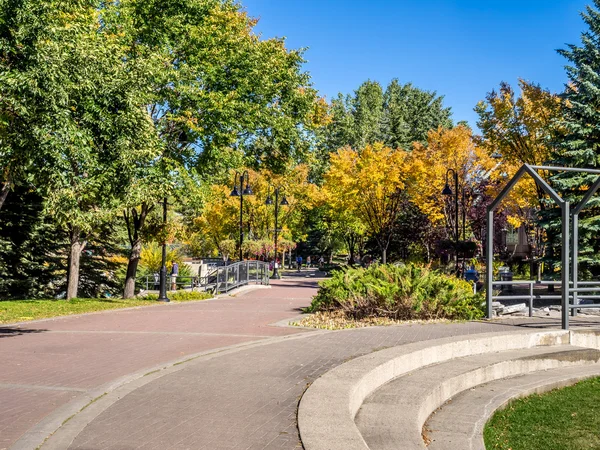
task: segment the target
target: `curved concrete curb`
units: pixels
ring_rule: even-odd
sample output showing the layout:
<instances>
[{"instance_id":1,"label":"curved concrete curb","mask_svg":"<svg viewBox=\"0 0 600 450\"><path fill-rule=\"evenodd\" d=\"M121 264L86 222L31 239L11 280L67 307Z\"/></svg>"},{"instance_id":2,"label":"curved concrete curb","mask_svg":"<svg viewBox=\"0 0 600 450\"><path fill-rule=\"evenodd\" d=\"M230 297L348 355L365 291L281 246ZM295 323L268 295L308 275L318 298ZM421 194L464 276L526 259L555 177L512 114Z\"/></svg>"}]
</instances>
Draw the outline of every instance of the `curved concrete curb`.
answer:
<instances>
[{"instance_id":1,"label":"curved concrete curb","mask_svg":"<svg viewBox=\"0 0 600 450\"><path fill-rule=\"evenodd\" d=\"M355 424L354 419L365 398L388 381L425 366L463 357L488 353L544 346L569 344L570 336L568 331L526 331L515 333L489 333L458 339L454 337L416 343L380 351L351 361L332 370L320 378L307 390L300 403L298 414L298 425L303 446L307 450L369 450L367 445Z\"/></svg>"},{"instance_id":2,"label":"curved concrete curb","mask_svg":"<svg viewBox=\"0 0 600 450\"><path fill-rule=\"evenodd\" d=\"M569 345L558 345L483 354L456 359L425 367L395 379L383 386L367 398L357 414L355 422L364 439L371 450L396 450L400 441L404 448L419 449L424 447L423 426L430 415L447 401L459 394L488 383L492 386L497 385L496 381L532 373L540 373L559 368L576 366L583 368L590 366L600 367L597 363L600 359L600 350L576 347ZM452 420L458 420L459 416L452 416ZM453 445L446 447L455 450Z\"/></svg>"},{"instance_id":3,"label":"curved concrete curb","mask_svg":"<svg viewBox=\"0 0 600 450\"><path fill-rule=\"evenodd\" d=\"M600 366L596 364L591 366L577 367L569 367L546 371L542 373L534 373L493 383L488 386L480 386L474 389L462 393L431 416L424 426L424 432L432 439L428 447L431 450L445 450L450 448L454 450L486 450L483 433L485 425L496 411L505 407L514 399L542 393L572 385L580 381L600 375ZM468 405L469 416L457 413ZM457 422L456 417L461 417Z\"/></svg>"}]
</instances>

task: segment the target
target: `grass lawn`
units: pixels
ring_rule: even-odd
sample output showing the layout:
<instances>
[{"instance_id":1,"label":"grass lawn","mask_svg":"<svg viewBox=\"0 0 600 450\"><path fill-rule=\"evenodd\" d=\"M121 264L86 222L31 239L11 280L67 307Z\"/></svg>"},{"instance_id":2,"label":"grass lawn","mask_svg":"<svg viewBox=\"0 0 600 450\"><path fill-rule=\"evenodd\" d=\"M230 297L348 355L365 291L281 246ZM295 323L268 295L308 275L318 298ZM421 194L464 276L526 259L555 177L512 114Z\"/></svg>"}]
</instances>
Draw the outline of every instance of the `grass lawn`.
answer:
<instances>
[{"instance_id":1,"label":"grass lawn","mask_svg":"<svg viewBox=\"0 0 600 450\"><path fill-rule=\"evenodd\" d=\"M521 450L565 450L600 449L600 378L594 378L575 385L540 395L535 395L511 402L506 409L497 412L486 425L484 432L486 449Z\"/></svg>"},{"instance_id":2,"label":"grass lawn","mask_svg":"<svg viewBox=\"0 0 600 450\"><path fill-rule=\"evenodd\" d=\"M140 306L154 305L158 303L154 297L148 296L147 298L121 299L74 299L69 301L63 300L12 300L0 301L0 324L7 324L61 316ZM181 302L208 299L213 295L202 292L180 292L167 294L172 302Z\"/></svg>"}]
</instances>

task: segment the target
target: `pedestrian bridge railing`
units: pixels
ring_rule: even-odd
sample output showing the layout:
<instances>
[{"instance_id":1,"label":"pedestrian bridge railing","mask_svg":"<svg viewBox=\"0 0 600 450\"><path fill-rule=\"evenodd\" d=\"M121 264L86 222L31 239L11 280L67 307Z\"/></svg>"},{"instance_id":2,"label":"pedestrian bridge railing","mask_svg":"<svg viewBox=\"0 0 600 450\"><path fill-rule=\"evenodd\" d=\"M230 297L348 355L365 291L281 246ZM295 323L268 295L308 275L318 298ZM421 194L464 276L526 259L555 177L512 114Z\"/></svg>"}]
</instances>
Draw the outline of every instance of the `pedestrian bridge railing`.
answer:
<instances>
[{"instance_id":1,"label":"pedestrian bridge railing","mask_svg":"<svg viewBox=\"0 0 600 450\"><path fill-rule=\"evenodd\" d=\"M216 293L224 293L241 286L252 284L263 285L269 285L269 263L262 261L243 261L224 266L218 267L207 275L199 278L200 286L209 291Z\"/></svg>"},{"instance_id":2,"label":"pedestrian bridge railing","mask_svg":"<svg viewBox=\"0 0 600 450\"><path fill-rule=\"evenodd\" d=\"M250 284L269 285L269 265L267 262L250 260L248 261L243 261L224 266L219 266L210 271L205 276L177 276L172 284L172 276L167 276L167 290L173 290L173 283L177 289L208 291L218 294L227 292L238 287ZM159 281L157 277L147 276L145 282L146 290L158 290Z\"/></svg>"}]
</instances>

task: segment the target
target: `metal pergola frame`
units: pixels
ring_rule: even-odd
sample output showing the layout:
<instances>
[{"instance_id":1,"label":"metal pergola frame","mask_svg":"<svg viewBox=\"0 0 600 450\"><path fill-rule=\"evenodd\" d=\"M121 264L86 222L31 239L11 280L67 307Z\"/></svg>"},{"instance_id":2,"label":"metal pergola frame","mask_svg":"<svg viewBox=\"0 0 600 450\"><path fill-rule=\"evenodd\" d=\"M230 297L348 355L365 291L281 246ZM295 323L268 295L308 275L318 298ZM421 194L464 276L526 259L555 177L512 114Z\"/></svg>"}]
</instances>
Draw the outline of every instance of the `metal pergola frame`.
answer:
<instances>
[{"instance_id":1,"label":"metal pergola frame","mask_svg":"<svg viewBox=\"0 0 600 450\"><path fill-rule=\"evenodd\" d=\"M569 309L575 316L578 305L577 292L592 288L578 288L578 236L579 214L600 187L600 170L549 166L536 166L524 164L512 178L487 209L486 266L486 314L488 319L492 317L493 285L493 271L494 211L522 177L526 174L530 175L539 187L547 193L561 209L562 232L561 273L562 329L569 330ZM571 212L569 202L564 200L537 172L538 170L586 173L598 175L596 180L587 191L582 199ZM570 234L570 220L571 214L573 219L573 232ZM570 280L570 263L569 256L572 256L571 275L573 280ZM569 304L571 293L573 294L573 305ZM570 243L572 247L572 255L570 255Z\"/></svg>"}]
</instances>

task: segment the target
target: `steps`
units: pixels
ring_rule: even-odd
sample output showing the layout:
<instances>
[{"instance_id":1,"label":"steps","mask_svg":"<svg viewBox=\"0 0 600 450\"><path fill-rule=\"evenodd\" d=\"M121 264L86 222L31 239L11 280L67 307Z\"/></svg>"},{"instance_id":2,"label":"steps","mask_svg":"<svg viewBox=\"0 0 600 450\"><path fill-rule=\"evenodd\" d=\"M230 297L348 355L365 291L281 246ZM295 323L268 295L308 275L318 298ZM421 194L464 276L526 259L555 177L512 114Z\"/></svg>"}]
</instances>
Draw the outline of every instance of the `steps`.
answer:
<instances>
[{"instance_id":1,"label":"steps","mask_svg":"<svg viewBox=\"0 0 600 450\"><path fill-rule=\"evenodd\" d=\"M539 372L535 372L482 385L462 392L443 405L440 409L430 416L423 428L423 433L429 443L428 450L485 450L483 435L483 430L486 423L496 410L505 406L511 399L545 392L570 385L587 378L600 376L600 367L596 364L583 366L575 365Z\"/></svg>"},{"instance_id":2,"label":"steps","mask_svg":"<svg viewBox=\"0 0 600 450\"><path fill-rule=\"evenodd\" d=\"M491 333L421 342L384 350L356 359L337 367L314 382L302 398L298 413L298 421L302 442L306 450L425 449L422 432L424 424L431 414L444 405L426 424L426 435L431 441L432 449L483 448L479 433L488 416L511 397L582 378L600 374L600 332L591 330L579 331L543 331L520 330L510 333ZM502 395L494 395L495 385L503 385Z\"/></svg>"},{"instance_id":3,"label":"steps","mask_svg":"<svg viewBox=\"0 0 600 450\"><path fill-rule=\"evenodd\" d=\"M573 366L594 365L600 361L600 350L577 347L569 345L559 345L548 347L538 347L465 357L422 368L385 384L364 401L355 419L357 427L370 450L386 450L397 449L399 441L408 448L425 448L422 434L423 426L430 414L455 395L479 385L522 374ZM452 421L452 416L448 416L445 422L448 426ZM431 429L437 429L435 423Z\"/></svg>"}]
</instances>

